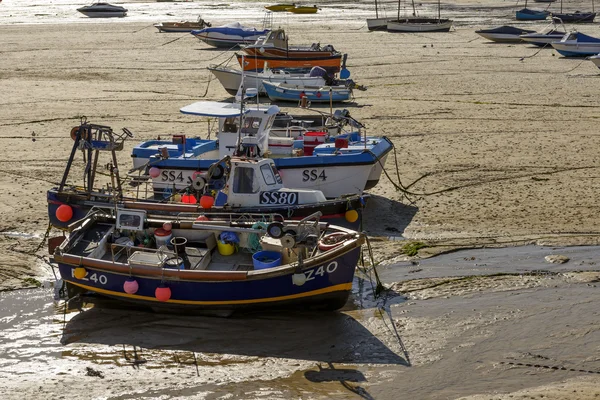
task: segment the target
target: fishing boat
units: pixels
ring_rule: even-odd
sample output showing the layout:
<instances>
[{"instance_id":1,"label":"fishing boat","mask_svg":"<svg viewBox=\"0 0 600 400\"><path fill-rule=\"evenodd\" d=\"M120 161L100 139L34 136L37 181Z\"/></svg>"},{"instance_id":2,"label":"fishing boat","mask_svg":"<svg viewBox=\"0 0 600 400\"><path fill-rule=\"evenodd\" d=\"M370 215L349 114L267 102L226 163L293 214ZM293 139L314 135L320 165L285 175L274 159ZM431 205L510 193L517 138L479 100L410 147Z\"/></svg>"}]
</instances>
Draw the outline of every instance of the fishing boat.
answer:
<instances>
[{"instance_id":1,"label":"fishing boat","mask_svg":"<svg viewBox=\"0 0 600 400\"><path fill-rule=\"evenodd\" d=\"M298 102L301 98L306 97L308 101L325 103L334 102L342 102L350 100L353 90L351 85L325 86L303 86L285 83L275 83L264 81L263 84L269 98L274 101L287 101Z\"/></svg>"},{"instance_id":2,"label":"fishing boat","mask_svg":"<svg viewBox=\"0 0 600 400\"><path fill-rule=\"evenodd\" d=\"M300 58L321 57L325 57L339 54L332 45L321 46L318 42L311 45L289 45L289 38L283 29L274 29L265 36L258 39L254 44L250 45L242 46L242 51L249 56L253 56L258 55L291 59Z\"/></svg>"},{"instance_id":3,"label":"fishing boat","mask_svg":"<svg viewBox=\"0 0 600 400\"><path fill-rule=\"evenodd\" d=\"M144 211L117 209L109 213L97 212L74 225L65 240L54 250L53 259L66 286L67 297L79 296L92 303L104 297L161 311L186 313L193 312L228 315L237 310L273 308L311 308L333 310L341 308L348 299L364 236L356 231L320 223L318 213L298 222L280 221L274 216L265 216L259 219L233 218L210 221L196 220L195 216L183 217L148 218Z\"/></svg>"},{"instance_id":4,"label":"fishing boat","mask_svg":"<svg viewBox=\"0 0 600 400\"><path fill-rule=\"evenodd\" d=\"M534 0L534 2L545 3L551 3L556 1L558 0Z\"/></svg>"},{"instance_id":5,"label":"fishing boat","mask_svg":"<svg viewBox=\"0 0 600 400\"><path fill-rule=\"evenodd\" d=\"M237 22L226 24L226 25L214 27L209 27L198 30L191 31L192 35L211 46L218 47L229 48L243 44L253 44L259 37L268 33L271 29L265 29L259 30L253 27L247 27Z\"/></svg>"},{"instance_id":6,"label":"fishing boat","mask_svg":"<svg viewBox=\"0 0 600 400\"><path fill-rule=\"evenodd\" d=\"M547 46L551 48L550 44L555 41L558 41L562 39L566 33L564 29L559 28L554 21L538 33L532 33L521 35L520 36L523 41L540 47Z\"/></svg>"},{"instance_id":7,"label":"fishing boat","mask_svg":"<svg viewBox=\"0 0 600 400\"><path fill-rule=\"evenodd\" d=\"M510 26L500 26L502 27L493 28L489 29L479 30L475 32L486 39L496 42L509 43L514 43L522 41L521 35L532 33L536 32L533 30L524 29Z\"/></svg>"},{"instance_id":8,"label":"fishing boat","mask_svg":"<svg viewBox=\"0 0 600 400\"><path fill-rule=\"evenodd\" d=\"M333 54L325 56L315 56L291 58L275 57L271 56L255 55L248 57L244 54L236 53L236 57L241 67L246 71L261 71L267 66L273 69L286 69L309 70L314 67L321 67L331 74L339 73L342 68L343 60L347 56L337 52Z\"/></svg>"},{"instance_id":9,"label":"fishing boat","mask_svg":"<svg viewBox=\"0 0 600 400\"><path fill-rule=\"evenodd\" d=\"M438 18L416 18L416 10L414 0L412 0L413 17L407 18L400 18L400 0L398 1L398 15L396 20L389 20L387 23L387 30L391 32L449 32L452 26L453 21L449 19L441 19L441 9L440 0L438 0Z\"/></svg>"},{"instance_id":10,"label":"fishing boat","mask_svg":"<svg viewBox=\"0 0 600 400\"><path fill-rule=\"evenodd\" d=\"M294 7L286 9L286 11L296 14L312 14L317 13L319 8L315 5L311 6L303 6L297 5Z\"/></svg>"},{"instance_id":11,"label":"fishing boat","mask_svg":"<svg viewBox=\"0 0 600 400\"><path fill-rule=\"evenodd\" d=\"M269 67L260 72L249 71L242 73L242 71L230 67L222 66L211 66L207 68L219 81L226 91L230 94L235 95L243 81L244 88L256 88L259 94L267 94L262 82L266 81L274 83L284 83L307 86L321 86L327 83L325 78L321 75L314 75L311 69L311 73L291 73L285 70L277 70L273 71Z\"/></svg>"},{"instance_id":12,"label":"fishing boat","mask_svg":"<svg viewBox=\"0 0 600 400\"><path fill-rule=\"evenodd\" d=\"M367 26L369 31L386 30L387 30L387 23L390 18L380 18L379 15L378 3L377 0L375 0L375 18L367 18Z\"/></svg>"},{"instance_id":13,"label":"fishing boat","mask_svg":"<svg viewBox=\"0 0 600 400\"><path fill-rule=\"evenodd\" d=\"M559 41L550 43L557 52L566 57L577 57L592 56L600 53L600 38L593 37L582 33L574 31L567 34Z\"/></svg>"},{"instance_id":14,"label":"fishing boat","mask_svg":"<svg viewBox=\"0 0 600 400\"><path fill-rule=\"evenodd\" d=\"M362 130L364 126L353 118L339 113L339 117L349 121L349 131L328 139L326 132L314 132L305 134L302 139L271 137L270 130L279 111L277 106L247 105L202 101L183 107L180 111L185 114L217 118L219 122L215 140L208 140L196 154L184 153L166 158L157 149L156 141L145 142L133 148L132 155L141 168L158 168L160 173L152 178L152 185L155 193L186 190L196 171L205 172L216 162L227 155L232 155L240 143L246 154L268 155L272 158L285 186L291 188L320 190L328 198L337 198L345 195L360 194L376 185L379 180L388 155L394 146L387 137L364 136ZM333 146L327 146L329 140Z\"/></svg>"},{"instance_id":15,"label":"fishing boat","mask_svg":"<svg viewBox=\"0 0 600 400\"><path fill-rule=\"evenodd\" d=\"M160 32L170 33L183 32L191 32L195 30L205 29L203 28L211 27L210 23L205 21L199 16L197 21L191 21L169 22L162 22L154 25L158 30Z\"/></svg>"},{"instance_id":16,"label":"fishing boat","mask_svg":"<svg viewBox=\"0 0 600 400\"><path fill-rule=\"evenodd\" d=\"M118 6L107 3L102 2L98 2L91 5L78 8L77 11L91 18L101 18L122 17L126 16L128 10L121 6Z\"/></svg>"},{"instance_id":17,"label":"fishing boat","mask_svg":"<svg viewBox=\"0 0 600 400\"><path fill-rule=\"evenodd\" d=\"M560 13L552 13L552 17L560 19L564 23L593 23L595 18L596 14L594 10L594 1L592 0L592 12L584 12L576 11L573 13L563 13L563 4L562 0L560 2Z\"/></svg>"},{"instance_id":18,"label":"fishing boat","mask_svg":"<svg viewBox=\"0 0 600 400\"><path fill-rule=\"evenodd\" d=\"M216 162L204 173L196 172L189 178L186 189L154 194L153 190L127 189L125 182L136 176L119 177L116 151L122 150L123 141L127 136L117 134L109 127L85 122L73 129L75 137L71 154L59 185L47 191L48 215L50 223L56 227L65 228L74 221L83 219L92 209L118 207L134 210L143 210L149 217L190 213L202 214L209 219L223 214L242 215L273 213L284 215L289 219L299 220L318 211L324 221L356 229L360 227L362 210L369 196L346 196L342 198L327 200L321 191L310 189L296 189L285 187L272 159L227 156ZM84 165L84 184L68 184L75 153L80 150L87 155ZM111 184L106 190L98 186L100 171L96 171L101 153L109 153L110 165L108 172ZM165 181L170 178L167 172L149 168L148 176ZM288 141L282 140L283 145Z\"/></svg>"},{"instance_id":19,"label":"fishing boat","mask_svg":"<svg viewBox=\"0 0 600 400\"><path fill-rule=\"evenodd\" d=\"M269 6L265 6L265 10L266 9L273 12L284 12L289 10L290 9L295 7L295 3L284 4L286 3L282 4L278 4Z\"/></svg>"}]
</instances>

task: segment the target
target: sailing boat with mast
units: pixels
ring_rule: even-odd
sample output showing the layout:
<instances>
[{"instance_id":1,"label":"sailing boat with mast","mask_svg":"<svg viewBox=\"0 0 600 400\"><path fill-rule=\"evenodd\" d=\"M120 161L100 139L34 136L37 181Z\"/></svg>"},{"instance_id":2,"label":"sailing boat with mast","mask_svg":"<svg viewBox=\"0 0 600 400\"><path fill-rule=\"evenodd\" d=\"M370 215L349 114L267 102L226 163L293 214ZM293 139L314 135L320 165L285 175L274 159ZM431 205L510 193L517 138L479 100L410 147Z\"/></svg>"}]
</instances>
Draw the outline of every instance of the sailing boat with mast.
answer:
<instances>
[{"instance_id":1,"label":"sailing boat with mast","mask_svg":"<svg viewBox=\"0 0 600 400\"><path fill-rule=\"evenodd\" d=\"M543 10L535 10L527 8L527 0L525 0L525 5L523 9L516 11L516 20L545 20L550 13L549 11Z\"/></svg>"},{"instance_id":2,"label":"sailing boat with mast","mask_svg":"<svg viewBox=\"0 0 600 400\"><path fill-rule=\"evenodd\" d=\"M552 13L552 18L556 18L560 19L564 23L593 23L596 15L594 8L594 1L592 0L592 12L583 12L577 11L573 13L563 13L562 4L562 0L560 2L560 13Z\"/></svg>"},{"instance_id":3,"label":"sailing boat with mast","mask_svg":"<svg viewBox=\"0 0 600 400\"><path fill-rule=\"evenodd\" d=\"M441 10L440 0L438 0L438 18L416 18L416 12L414 0L412 0L413 18L400 18L400 4L401 0L398 1L398 16L397 20L390 20L387 24L387 30L394 32L447 32L452 28L453 21L449 19L441 19L440 8Z\"/></svg>"},{"instance_id":4,"label":"sailing boat with mast","mask_svg":"<svg viewBox=\"0 0 600 400\"><path fill-rule=\"evenodd\" d=\"M375 9L376 17L374 18L368 18L367 21L367 26L369 31L382 30L386 30L387 28L387 24L389 20L389 18L379 18L378 4L377 0L375 0Z\"/></svg>"}]
</instances>

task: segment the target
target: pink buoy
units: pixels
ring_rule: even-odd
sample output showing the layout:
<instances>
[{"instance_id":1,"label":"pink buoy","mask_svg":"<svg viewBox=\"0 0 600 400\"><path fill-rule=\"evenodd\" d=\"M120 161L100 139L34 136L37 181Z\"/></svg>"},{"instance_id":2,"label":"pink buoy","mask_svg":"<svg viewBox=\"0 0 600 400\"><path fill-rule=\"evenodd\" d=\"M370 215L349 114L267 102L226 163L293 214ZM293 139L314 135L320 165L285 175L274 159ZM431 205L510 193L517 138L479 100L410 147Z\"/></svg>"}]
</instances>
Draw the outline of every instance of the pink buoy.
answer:
<instances>
[{"instance_id":1,"label":"pink buoy","mask_svg":"<svg viewBox=\"0 0 600 400\"><path fill-rule=\"evenodd\" d=\"M153 178L155 178L159 176L160 174L160 169L156 167L151 167L149 170L149 175Z\"/></svg>"},{"instance_id":2,"label":"pink buoy","mask_svg":"<svg viewBox=\"0 0 600 400\"><path fill-rule=\"evenodd\" d=\"M138 282L134 279L132 278L128 278L124 283L123 288L126 294L134 294L138 291L139 287L139 286Z\"/></svg>"},{"instance_id":3,"label":"pink buoy","mask_svg":"<svg viewBox=\"0 0 600 400\"><path fill-rule=\"evenodd\" d=\"M56 216L59 221L64 222L68 222L73 216L73 211L72 207L66 204L61 204L57 209L55 213Z\"/></svg>"},{"instance_id":4,"label":"pink buoy","mask_svg":"<svg viewBox=\"0 0 600 400\"><path fill-rule=\"evenodd\" d=\"M170 222L165 222L162 227L166 232L167 230L167 232L172 230L172 223Z\"/></svg>"}]
</instances>

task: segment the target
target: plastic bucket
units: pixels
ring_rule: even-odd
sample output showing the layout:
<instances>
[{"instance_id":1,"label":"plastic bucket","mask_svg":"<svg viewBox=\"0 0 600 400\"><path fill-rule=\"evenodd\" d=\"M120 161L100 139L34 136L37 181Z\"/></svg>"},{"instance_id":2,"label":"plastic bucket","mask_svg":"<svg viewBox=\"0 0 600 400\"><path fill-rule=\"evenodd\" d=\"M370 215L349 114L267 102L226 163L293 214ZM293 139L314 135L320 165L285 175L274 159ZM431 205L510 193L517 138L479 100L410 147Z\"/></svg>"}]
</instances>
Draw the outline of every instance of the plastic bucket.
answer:
<instances>
[{"instance_id":1,"label":"plastic bucket","mask_svg":"<svg viewBox=\"0 0 600 400\"><path fill-rule=\"evenodd\" d=\"M156 248L158 248L163 245L167 246L167 248L170 244L170 242L172 235L171 231L167 231L161 228L159 228L155 230L154 235L156 243Z\"/></svg>"},{"instance_id":2,"label":"plastic bucket","mask_svg":"<svg viewBox=\"0 0 600 400\"><path fill-rule=\"evenodd\" d=\"M272 251L259 251L253 255L253 264L255 270L271 268L281 265L282 258L282 254L278 252Z\"/></svg>"},{"instance_id":3,"label":"plastic bucket","mask_svg":"<svg viewBox=\"0 0 600 400\"><path fill-rule=\"evenodd\" d=\"M235 245L223 242L221 240L217 240L217 246L219 254L226 256L233 254L235 251Z\"/></svg>"},{"instance_id":4,"label":"plastic bucket","mask_svg":"<svg viewBox=\"0 0 600 400\"><path fill-rule=\"evenodd\" d=\"M326 132L316 132L310 131L312 132L306 132L304 136L304 155L309 155L307 156L313 155L314 148L319 145L325 143Z\"/></svg>"},{"instance_id":5,"label":"plastic bucket","mask_svg":"<svg viewBox=\"0 0 600 400\"><path fill-rule=\"evenodd\" d=\"M175 269L185 269L183 258L179 257L174 257L166 260L165 263L164 267L166 268Z\"/></svg>"},{"instance_id":6,"label":"plastic bucket","mask_svg":"<svg viewBox=\"0 0 600 400\"><path fill-rule=\"evenodd\" d=\"M349 143L347 138L343 138L339 137L341 138L336 138L334 144L335 148L341 149L342 148L348 148L348 145Z\"/></svg>"}]
</instances>

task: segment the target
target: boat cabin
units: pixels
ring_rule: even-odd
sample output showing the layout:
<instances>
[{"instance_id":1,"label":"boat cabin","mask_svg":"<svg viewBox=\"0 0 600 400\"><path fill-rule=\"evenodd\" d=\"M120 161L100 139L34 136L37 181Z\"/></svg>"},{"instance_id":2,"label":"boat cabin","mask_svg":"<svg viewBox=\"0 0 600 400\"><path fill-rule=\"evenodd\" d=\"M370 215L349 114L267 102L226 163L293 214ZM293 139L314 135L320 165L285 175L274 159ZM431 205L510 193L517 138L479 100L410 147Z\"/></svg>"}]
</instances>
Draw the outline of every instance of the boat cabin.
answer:
<instances>
[{"instance_id":1,"label":"boat cabin","mask_svg":"<svg viewBox=\"0 0 600 400\"><path fill-rule=\"evenodd\" d=\"M260 159L232 158L225 164L228 164L225 176L226 182L221 192L227 196L225 205L232 207L244 207L278 205L276 206L306 204L324 202L326 198L321 191L315 190L285 188L280 175L272 159Z\"/></svg>"}]
</instances>

